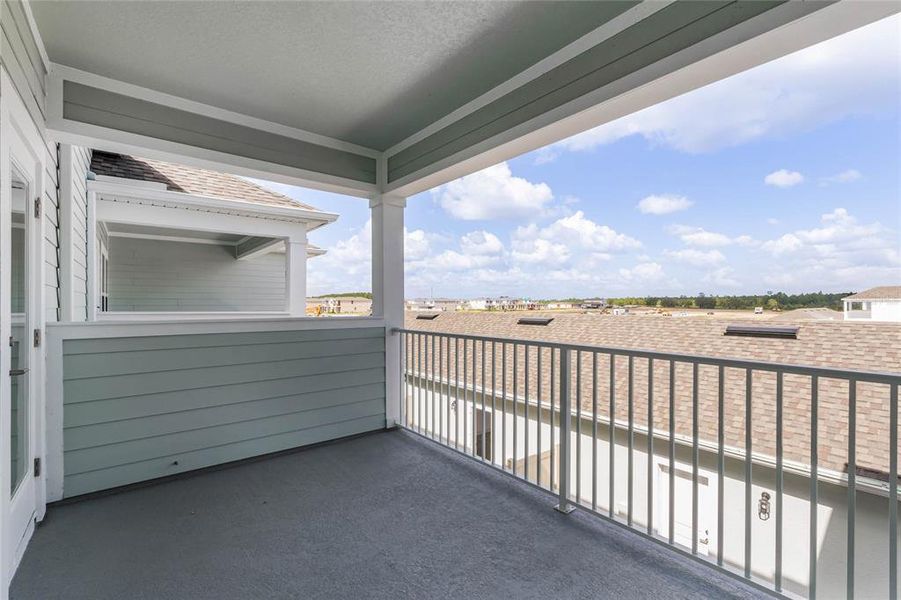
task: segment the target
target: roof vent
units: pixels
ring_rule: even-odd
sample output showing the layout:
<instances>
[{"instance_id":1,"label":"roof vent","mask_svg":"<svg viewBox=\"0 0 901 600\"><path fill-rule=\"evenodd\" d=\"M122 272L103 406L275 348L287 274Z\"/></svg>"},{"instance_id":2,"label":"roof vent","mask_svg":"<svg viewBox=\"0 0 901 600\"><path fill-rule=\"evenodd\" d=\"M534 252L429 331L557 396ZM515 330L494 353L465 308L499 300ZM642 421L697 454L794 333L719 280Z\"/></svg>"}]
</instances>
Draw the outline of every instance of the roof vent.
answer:
<instances>
[{"instance_id":1,"label":"roof vent","mask_svg":"<svg viewBox=\"0 0 901 600\"><path fill-rule=\"evenodd\" d=\"M419 320L432 320L436 319L439 315L441 313L428 313L424 314L417 314L416 319Z\"/></svg>"},{"instance_id":2,"label":"roof vent","mask_svg":"<svg viewBox=\"0 0 901 600\"><path fill-rule=\"evenodd\" d=\"M527 325L546 326L554 320L552 317L525 317L518 319L517 323L521 325Z\"/></svg>"},{"instance_id":3,"label":"roof vent","mask_svg":"<svg viewBox=\"0 0 901 600\"><path fill-rule=\"evenodd\" d=\"M789 339L796 339L800 327L776 327L756 326L734 325L727 325L724 335L754 337Z\"/></svg>"}]
</instances>

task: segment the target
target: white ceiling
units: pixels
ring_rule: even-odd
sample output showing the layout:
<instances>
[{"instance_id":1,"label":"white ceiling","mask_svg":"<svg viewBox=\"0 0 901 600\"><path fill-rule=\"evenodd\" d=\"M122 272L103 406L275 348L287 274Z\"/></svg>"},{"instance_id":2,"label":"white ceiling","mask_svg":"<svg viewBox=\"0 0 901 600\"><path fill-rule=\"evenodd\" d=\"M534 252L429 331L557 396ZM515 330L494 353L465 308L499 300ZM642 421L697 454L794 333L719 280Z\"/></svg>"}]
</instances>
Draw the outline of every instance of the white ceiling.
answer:
<instances>
[{"instance_id":1,"label":"white ceiling","mask_svg":"<svg viewBox=\"0 0 901 600\"><path fill-rule=\"evenodd\" d=\"M104 0L79 2L43 1L30 4L51 60L61 64L245 114L382 150L400 141L627 9L630 4L617 2L473 1L427 2L166 2Z\"/></svg>"}]
</instances>

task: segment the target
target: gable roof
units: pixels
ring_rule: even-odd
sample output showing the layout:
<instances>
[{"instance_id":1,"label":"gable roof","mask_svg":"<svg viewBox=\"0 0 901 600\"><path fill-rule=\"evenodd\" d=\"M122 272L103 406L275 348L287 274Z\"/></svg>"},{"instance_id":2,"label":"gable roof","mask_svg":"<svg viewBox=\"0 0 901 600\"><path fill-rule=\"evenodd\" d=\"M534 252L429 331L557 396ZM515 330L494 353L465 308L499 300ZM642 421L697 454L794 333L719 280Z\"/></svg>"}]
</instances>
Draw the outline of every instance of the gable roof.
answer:
<instances>
[{"instance_id":1,"label":"gable roof","mask_svg":"<svg viewBox=\"0 0 901 600\"><path fill-rule=\"evenodd\" d=\"M311 206L275 192L236 176L195 167L97 150L93 150L90 170L97 175L130 179L165 184L168 191L179 192L228 200L235 200L270 206L318 210Z\"/></svg>"},{"instance_id":2,"label":"gable roof","mask_svg":"<svg viewBox=\"0 0 901 600\"><path fill-rule=\"evenodd\" d=\"M901 300L901 286L881 286L868 289L846 297L842 300Z\"/></svg>"},{"instance_id":3,"label":"gable roof","mask_svg":"<svg viewBox=\"0 0 901 600\"><path fill-rule=\"evenodd\" d=\"M735 337L722 335L730 321L717 318L668 319L654 316L625 317L534 311L527 316L554 316L554 320L544 328L518 325L516 321L527 313L441 313L435 320L417 320L414 311L405 315L406 329L596 346L842 369L899 373L901 362L901 324L798 320L798 339ZM860 382L857 394L857 468L869 471L869 477L884 478L888 470L888 385ZM847 470L848 422L848 383L824 377L819 379L819 468L841 473ZM810 376L784 375L784 453L785 461L807 466L810 455ZM753 378L754 455L775 456L775 375L755 370ZM726 368L725 397L725 445L740 454L744 444L745 384L743 370ZM702 365L699 370L699 431L702 441L716 445L718 431L717 368ZM678 362L675 395L676 435L692 435L691 365ZM658 434L668 431L668 360L654 361L654 427ZM635 359L634 412L637 427L647 427L647 360ZM622 356L616 363L616 422L627 422L627 364ZM583 414L593 410L592 362L590 353L582 353L581 403ZM598 416L605 419L608 412L607 355L599 354ZM468 384L479 382L482 347L470 344ZM551 396L547 370L551 356L544 355L545 375L541 384L543 402ZM488 365L485 389L492 389L492 343L484 347ZM512 348L508 343L506 367L508 390L513 388ZM523 345L518 346L519 390L524 390ZM532 349L531 401L538 386L534 367L537 353ZM502 349L498 346L495 366L500 372ZM441 370L449 368L439 361Z\"/></svg>"}]
</instances>

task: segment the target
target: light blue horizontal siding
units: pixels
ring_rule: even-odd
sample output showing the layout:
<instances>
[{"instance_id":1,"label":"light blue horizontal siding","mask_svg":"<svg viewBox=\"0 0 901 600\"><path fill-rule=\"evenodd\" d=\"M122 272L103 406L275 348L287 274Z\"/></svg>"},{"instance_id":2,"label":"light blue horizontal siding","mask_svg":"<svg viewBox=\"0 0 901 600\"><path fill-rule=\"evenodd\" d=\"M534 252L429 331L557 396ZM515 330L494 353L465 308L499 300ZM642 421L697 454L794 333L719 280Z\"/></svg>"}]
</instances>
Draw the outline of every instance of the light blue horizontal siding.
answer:
<instances>
[{"instance_id":1,"label":"light blue horizontal siding","mask_svg":"<svg viewBox=\"0 0 901 600\"><path fill-rule=\"evenodd\" d=\"M385 426L385 376L384 331L381 327L330 330L188 335L76 340L64 341L64 498L381 428Z\"/></svg>"}]
</instances>

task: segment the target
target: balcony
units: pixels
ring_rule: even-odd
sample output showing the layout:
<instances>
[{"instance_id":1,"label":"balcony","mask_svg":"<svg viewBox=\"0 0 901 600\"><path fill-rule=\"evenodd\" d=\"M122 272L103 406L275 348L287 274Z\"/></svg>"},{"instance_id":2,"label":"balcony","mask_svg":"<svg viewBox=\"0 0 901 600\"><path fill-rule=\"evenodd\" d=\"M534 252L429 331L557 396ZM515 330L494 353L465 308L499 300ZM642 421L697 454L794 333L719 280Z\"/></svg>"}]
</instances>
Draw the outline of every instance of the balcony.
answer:
<instances>
[{"instance_id":1,"label":"balcony","mask_svg":"<svg viewBox=\"0 0 901 600\"><path fill-rule=\"evenodd\" d=\"M761 592L582 512L567 516L552 510L553 497L408 432L396 431L366 435L229 467L189 475L127 491L52 507L25 554L9 593L13 600L156 598L171 597L219 600L253 598L491 598L662 597L753 598Z\"/></svg>"}]
</instances>

